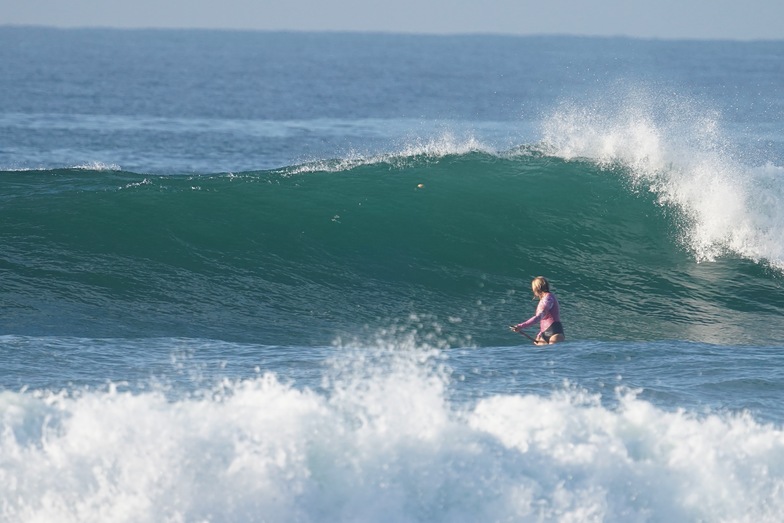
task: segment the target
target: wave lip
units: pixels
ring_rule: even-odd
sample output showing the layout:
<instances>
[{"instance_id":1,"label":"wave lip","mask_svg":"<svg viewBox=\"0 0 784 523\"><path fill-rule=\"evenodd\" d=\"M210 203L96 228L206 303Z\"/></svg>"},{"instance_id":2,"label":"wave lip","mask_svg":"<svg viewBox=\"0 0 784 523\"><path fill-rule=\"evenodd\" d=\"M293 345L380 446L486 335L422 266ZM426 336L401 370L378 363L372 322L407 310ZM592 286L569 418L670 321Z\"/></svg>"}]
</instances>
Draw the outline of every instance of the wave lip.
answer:
<instances>
[{"instance_id":1,"label":"wave lip","mask_svg":"<svg viewBox=\"0 0 784 523\"><path fill-rule=\"evenodd\" d=\"M620 165L627 168L630 183L655 193L661 205L678 210L685 219L680 241L701 261L712 261L728 254L767 263L779 270L784 269L784 188L781 182L784 167L744 156L730 143L722 126L721 115L691 100L675 97L665 99L642 90L631 90L609 102L605 100L592 105L565 104L543 121L543 140L545 148L552 154L566 159L579 158L590 159L605 167Z\"/></svg>"},{"instance_id":2,"label":"wave lip","mask_svg":"<svg viewBox=\"0 0 784 523\"><path fill-rule=\"evenodd\" d=\"M459 156L479 152L487 154L497 154L495 149L470 134L459 137L449 131L434 137L423 139L419 138L412 141L407 141L395 151L390 153L362 153L354 151L337 160L320 160L305 162L301 164L283 169L280 171L291 175L312 172L340 172L349 171L358 167L385 164L401 169L407 165L415 165L422 160L434 161L447 156Z\"/></svg>"}]
</instances>

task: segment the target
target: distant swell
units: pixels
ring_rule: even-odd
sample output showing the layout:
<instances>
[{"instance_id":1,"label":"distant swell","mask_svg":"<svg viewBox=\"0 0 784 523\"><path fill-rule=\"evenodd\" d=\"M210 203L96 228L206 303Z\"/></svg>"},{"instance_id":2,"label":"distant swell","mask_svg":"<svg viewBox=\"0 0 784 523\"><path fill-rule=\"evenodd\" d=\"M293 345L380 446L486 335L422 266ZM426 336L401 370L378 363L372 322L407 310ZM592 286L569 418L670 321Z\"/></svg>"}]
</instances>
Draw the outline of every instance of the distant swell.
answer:
<instances>
[{"instance_id":1,"label":"distant swell","mask_svg":"<svg viewBox=\"0 0 784 523\"><path fill-rule=\"evenodd\" d=\"M527 288L531 276L546 273L559 290L572 336L595 338L690 339L720 342L729 329L741 334L767 323L765 315L783 312L778 255L767 243L784 230L774 214L756 236L743 231L760 220L757 209L726 205L724 189L716 191L717 203L702 193L696 210L677 184L686 171L660 166L652 178L641 177L635 165L548 156L527 148L500 153L483 152L476 144L456 153L450 144L370 160L258 172L193 176L148 176L118 171L62 170L1 173L2 201L0 232L5 246L0 258L6 296L2 320L5 332L106 336L139 334L244 339L270 343L322 343L343 332L404 322L414 313L448 325L454 343L502 343L509 340L503 325L532 311ZM708 207L732 214L741 229L723 241L706 234ZM713 244L724 253L711 263L697 263ZM744 242L744 249L733 249L735 240Z\"/></svg>"}]
</instances>

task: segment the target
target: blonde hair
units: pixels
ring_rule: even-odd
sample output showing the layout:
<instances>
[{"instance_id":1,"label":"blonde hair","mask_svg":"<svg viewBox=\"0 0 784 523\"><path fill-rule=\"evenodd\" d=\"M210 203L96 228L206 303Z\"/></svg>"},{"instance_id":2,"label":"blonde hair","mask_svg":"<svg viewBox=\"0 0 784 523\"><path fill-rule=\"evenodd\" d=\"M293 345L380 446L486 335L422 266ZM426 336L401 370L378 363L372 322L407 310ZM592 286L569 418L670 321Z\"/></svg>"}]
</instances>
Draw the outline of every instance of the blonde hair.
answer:
<instances>
[{"instance_id":1,"label":"blonde hair","mask_svg":"<svg viewBox=\"0 0 784 523\"><path fill-rule=\"evenodd\" d=\"M546 292L550 292L550 288L548 280L542 276L536 276L532 281L532 289L535 294L540 294Z\"/></svg>"}]
</instances>

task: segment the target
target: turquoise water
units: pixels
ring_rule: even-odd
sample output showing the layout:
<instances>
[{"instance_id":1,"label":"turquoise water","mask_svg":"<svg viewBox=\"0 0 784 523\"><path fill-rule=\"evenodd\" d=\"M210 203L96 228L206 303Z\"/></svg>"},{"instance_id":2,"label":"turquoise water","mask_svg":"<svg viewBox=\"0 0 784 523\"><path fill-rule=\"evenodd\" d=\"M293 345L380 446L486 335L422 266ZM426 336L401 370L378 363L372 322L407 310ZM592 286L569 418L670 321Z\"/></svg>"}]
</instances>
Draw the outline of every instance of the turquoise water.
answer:
<instances>
[{"instance_id":1,"label":"turquoise water","mask_svg":"<svg viewBox=\"0 0 784 523\"><path fill-rule=\"evenodd\" d=\"M556 283L573 339L642 341L679 340L725 344L771 344L782 338L784 299L775 245L768 258L755 261L731 251L712 262L697 263L695 250L713 248L695 244L717 217L695 222L682 207L664 205L648 181L636 182L628 167L603 168L587 160L569 161L524 150L498 153L472 152L441 155L415 154L248 173L188 176L73 170L8 172L3 175L2 235L5 239L6 310L2 320L11 334L116 337L183 336L277 344L329 344L334 338L391 325L407 325L411 313L444 325L451 344L507 345L513 342L504 326L533 310L528 283L533 275L546 274ZM558 196L542 202L535 196L559 186Z\"/></svg>"},{"instance_id":2,"label":"turquoise water","mask_svg":"<svg viewBox=\"0 0 784 523\"><path fill-rule=\"evenodd\" d=\"M0 512L12 521L778 521L783 514L784 448L782 398L784 223L781 42L681 42L605 39L162 31L56 30L0 27L0 243ZM569 341L552 348L533 347L506 327L534 314L528 282L540 273L553 281Z\"/></svg>"}]
</instances>

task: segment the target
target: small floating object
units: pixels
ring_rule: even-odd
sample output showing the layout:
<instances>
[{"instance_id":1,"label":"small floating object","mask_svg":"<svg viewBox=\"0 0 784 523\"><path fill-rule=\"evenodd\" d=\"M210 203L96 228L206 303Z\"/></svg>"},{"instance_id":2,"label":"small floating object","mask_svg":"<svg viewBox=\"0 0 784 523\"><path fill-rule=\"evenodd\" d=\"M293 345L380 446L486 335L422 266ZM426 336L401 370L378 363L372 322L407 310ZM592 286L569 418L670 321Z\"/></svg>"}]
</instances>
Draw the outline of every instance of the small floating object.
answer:
<instances>
[{"instance_id":1,"label":"small floating object","mask_svg":"<svg viewBox=\"0 0 784 523\"><path fill-rule=\"evenodd\" d=\"M418 189L420 189L424 188L424 184L423 183L419 183L417 186Z\"/></svg>"}]
</instances>

